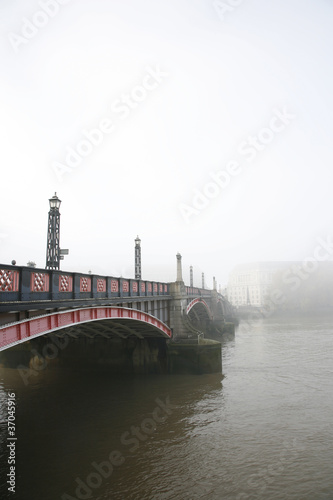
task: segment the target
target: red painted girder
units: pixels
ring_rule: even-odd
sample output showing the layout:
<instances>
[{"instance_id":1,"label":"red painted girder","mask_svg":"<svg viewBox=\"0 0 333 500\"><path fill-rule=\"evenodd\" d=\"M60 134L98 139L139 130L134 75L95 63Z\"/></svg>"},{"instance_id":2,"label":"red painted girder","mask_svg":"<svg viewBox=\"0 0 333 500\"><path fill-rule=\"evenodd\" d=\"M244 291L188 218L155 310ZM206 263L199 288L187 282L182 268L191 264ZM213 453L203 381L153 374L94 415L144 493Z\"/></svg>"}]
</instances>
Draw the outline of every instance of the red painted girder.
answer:
<instances>
[{"instance_id":1,"label":"red painted girder","mask_svg":"<svg viewBox=\"0 0 333 500\"><path fill-rule=\"evenodd\" d=\"M32 318L0 327L0 351L26 339L39 336L66 327L88 322L92 322L105 319L126 319L138 321L154 326L162 332L164 336L171 338L172 334L170 328L158 319L152 316L147 313L132 309L119 307L107 307L102 307L86 308L68 311L53 313L48 315Z\"/></svg>"},{"instance_id":2,"label":"red painted girder","mask_svg":"<svg viewBox=\"0 0 333 500\"><path fill-rule=\"evenodd\" d=\"M212 315L210 309L208 305L204 300L200 298L197 298L193 300L188 304L186 311L187 313L187 315L195 304L200 303L205 306L210 317L212 317Z\"/></svg>"}]
</instances>

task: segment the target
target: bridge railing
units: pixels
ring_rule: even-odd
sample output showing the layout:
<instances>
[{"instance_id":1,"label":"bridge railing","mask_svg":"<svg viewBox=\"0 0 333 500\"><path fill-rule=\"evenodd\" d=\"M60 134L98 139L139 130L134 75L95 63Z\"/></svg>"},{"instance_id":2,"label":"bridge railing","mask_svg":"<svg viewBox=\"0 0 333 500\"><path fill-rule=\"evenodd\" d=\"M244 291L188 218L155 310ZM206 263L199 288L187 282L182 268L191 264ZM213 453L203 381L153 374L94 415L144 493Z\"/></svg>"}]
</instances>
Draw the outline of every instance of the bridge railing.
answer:
<instances>
[{"instance_id":1,"label":"bridge railing","mask_svg":"<svg viewBox=\"0 0 333 500\"><path fill-rule=\"evenodd\" d=\"M0 264L0 302L56 300L68 300L98 298L156 297L169 295L169 284L161 282L140 280L118 277L103 276L90 274L72 273L63 271L39 269L28 267L23 267Z\"/></svg>"},{"instance_id":2,"label":"bridge railing","mask_svg":"<svg viewBox=\"0 0 333 500\"><path fill-rule=\"evenodd\" d=\"M188 296L193 296L197 297L198 296L207 297L211 296L211 290L195 287L186 286L185 288Z\"/></svg>"}]
</instances>

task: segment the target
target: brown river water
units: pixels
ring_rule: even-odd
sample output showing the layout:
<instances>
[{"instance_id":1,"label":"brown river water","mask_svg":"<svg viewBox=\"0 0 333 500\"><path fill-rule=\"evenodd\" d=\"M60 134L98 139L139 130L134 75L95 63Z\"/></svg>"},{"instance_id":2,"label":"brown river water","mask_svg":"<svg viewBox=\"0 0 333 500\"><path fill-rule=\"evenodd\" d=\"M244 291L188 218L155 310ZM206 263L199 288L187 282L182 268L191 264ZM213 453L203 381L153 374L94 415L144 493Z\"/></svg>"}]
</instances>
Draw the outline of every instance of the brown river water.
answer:
<instances>
[{"instance_id":1,"label":"brown river water","mask_svg":"<svg viewBox=\"0 0 333 500\"><path fill-rule=\"evenodd\" d=\"M333 500L333 318L312 318L264 319L249 325L240 325L235 334L222 340L223 375L183 376L117 376L93 371L43 370L26 385L16 369L0 369L0 500L68 500L72 499L117 500L193 500L197 499L236 500ZM8 441L8 407L12 408L15 401L15 441ZM10 458L15 459L15 493L9 490Z\"/></svg>"}]
</instances>

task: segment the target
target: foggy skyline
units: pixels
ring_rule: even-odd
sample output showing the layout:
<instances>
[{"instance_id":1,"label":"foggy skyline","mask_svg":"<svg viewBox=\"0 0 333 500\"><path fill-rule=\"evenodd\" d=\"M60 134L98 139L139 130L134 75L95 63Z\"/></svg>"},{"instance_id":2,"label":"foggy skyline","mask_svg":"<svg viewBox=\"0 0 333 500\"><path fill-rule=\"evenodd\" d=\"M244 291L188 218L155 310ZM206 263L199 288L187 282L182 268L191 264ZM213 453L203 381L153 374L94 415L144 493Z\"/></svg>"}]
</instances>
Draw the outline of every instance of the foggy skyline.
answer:
<instances>
[{"instance_id":1,"label":"foggy skyline","mask_svg":"<svg viewBox=\"0 0 333 500\"><path fill-rule=\"evenodd\" d=\"M45 268L48 200L56 191L61 201L60 247L71 251L61 264L62 270L134 277L134 240L138 234L142 241L142 276L146 280L175 281L177 251L183 256L183 279L189 284L189 266L193 264L195 285L200 286L202 271L210 288L213 275L222 286L235 265L255 261L302 261L313 256L319 241L328 241L332 233L331 158L332 65L331 60L333 5L326 0L282 1L244 0L238 4L200 0L121 2L65 0L1 2L1 43L2 76L0 80L2 154L0 244L2 265L15 259L20 266L34 260L38 267Z\"/></svg>"}]
</instances>

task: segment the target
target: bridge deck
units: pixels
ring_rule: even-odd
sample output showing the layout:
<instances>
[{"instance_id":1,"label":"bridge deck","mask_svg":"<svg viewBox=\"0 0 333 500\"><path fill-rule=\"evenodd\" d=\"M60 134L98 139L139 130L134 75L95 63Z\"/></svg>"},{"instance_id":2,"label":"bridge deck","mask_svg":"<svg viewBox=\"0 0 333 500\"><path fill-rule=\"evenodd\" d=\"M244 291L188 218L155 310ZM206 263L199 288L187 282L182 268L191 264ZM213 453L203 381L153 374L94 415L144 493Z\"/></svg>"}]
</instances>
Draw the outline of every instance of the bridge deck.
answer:
<instances>
[{"instance_id":1,"label":"bridge deck","mask_svg":"<svg viewBox=\"0 0 333 500\"><path fill-rule=\"evenodd\" d=\"M141 302L147 300L170 300L170 283L140 280L118 277L114 277L46 270L28 267L8 266L0 264L0 311L23 310L32 307L48 309L50 305L54 308L64 308L94 305L116 304L120 302ZM192 287L186 287L186 293L190 296L209 296L210 291Z\"/></svg>"}]
</instances>

